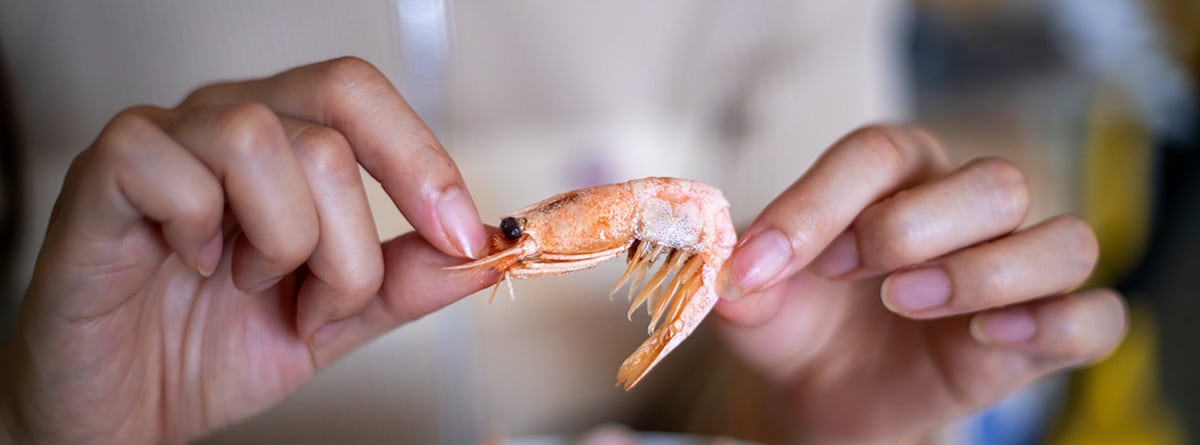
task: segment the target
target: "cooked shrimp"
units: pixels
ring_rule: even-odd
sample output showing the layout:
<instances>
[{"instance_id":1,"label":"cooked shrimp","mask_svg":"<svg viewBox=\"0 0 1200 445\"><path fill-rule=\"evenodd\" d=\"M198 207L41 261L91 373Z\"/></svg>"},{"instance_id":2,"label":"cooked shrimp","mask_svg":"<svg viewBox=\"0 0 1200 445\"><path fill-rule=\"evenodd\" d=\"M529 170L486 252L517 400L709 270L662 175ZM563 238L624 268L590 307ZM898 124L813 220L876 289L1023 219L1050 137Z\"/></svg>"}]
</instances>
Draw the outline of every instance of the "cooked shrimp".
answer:
<instances>
[{"instance_id":1,"label":"cooked shrimp","mask_svg":"<svg viewBox=\"0 0 1200 445\"><path fill-rule=\"evenodd\" d=\"M645 178L622 183L599 186L563 193L519 210L502 219L490 256L451 269L465 270L491 268L501 273L512 297L511 279L559 275L590 268L626 252L628 265L609 297L629 281L629 318L644 302L651 319L648 329L650 336L619 368L617 380L628 391L698 326L718 300L714 285L719 270L732 251L737 237L728 212L728 203L718 189L700 182L670 178ZM660 267L638 291L639 285L660 257L665 258ZM500 283L492 291L493 298Z\"/></svg>"}]
</instances>

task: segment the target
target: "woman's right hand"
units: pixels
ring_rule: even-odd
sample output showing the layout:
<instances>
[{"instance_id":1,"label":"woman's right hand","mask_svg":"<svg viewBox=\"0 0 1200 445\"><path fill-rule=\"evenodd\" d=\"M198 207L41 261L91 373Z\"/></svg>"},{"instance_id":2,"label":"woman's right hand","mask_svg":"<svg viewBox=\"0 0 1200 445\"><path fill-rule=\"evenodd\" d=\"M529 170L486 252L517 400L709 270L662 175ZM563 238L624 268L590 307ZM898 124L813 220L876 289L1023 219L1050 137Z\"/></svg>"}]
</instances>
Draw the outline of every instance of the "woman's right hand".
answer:
<instances>
[{"instance_id":1,"label":"woman's right hand","mask_svg":"<svg viewBox=\"0 0 1200 445\"><path fill-rule=\"evenodd\" d=\"M478 254L488 237L454 162L383 74L362 59L343 58L293 69L269 78L208 86L195 91L177 108L134 107L121 112L72 164L55 207L20 316L14 341L3 350L11 375L5 381L11 431L21 441L45 443L141 443L184 442L258 413L296 389L322 367L371 338L442 307L485 286L495 277L450 275L441 268ZM417 231L380 244L358 168L361 164L377 180Z\"/></svg>"}]
</instances>

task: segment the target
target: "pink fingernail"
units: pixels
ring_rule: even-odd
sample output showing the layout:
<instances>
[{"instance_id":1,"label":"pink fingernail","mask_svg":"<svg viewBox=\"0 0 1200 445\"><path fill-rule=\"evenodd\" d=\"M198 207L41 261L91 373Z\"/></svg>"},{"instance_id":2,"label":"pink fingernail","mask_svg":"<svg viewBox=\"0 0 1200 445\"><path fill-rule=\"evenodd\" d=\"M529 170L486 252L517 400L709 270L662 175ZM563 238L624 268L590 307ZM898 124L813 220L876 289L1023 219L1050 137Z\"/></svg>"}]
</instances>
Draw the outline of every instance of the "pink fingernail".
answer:
<instances>
[{"instance_id":1,"label":"pink fingernail","mask_svg":"<svg viewBox=\"0 0 1200 445\"><path fill-rule=\"evenodd\" d=\"M912 313L931 309L945 305L949 301L951 293L951 284L948 276L941 268L934 267L911 270L897 273L885 280L883 290L883 302L895 312L904 313Z\"/></svg>"},{"instance_id":2,"label":"pink fingernail","mask_svg":"<svg viewBox=\"0 0 1200 445\"><path fill-rule=\"evenodd\" d=\"M323 346L328 344L342 333L350 325L351 318L345 318L345 319L334 321L327 323L316 331L313 336L311 342L315 346Z\"/></svg>"},{"instance_id":3,"label":"pink fingernail","mask_svg":"<svg viewBox=\"0 0 1200 445\"><path fill-rule=\"evenodd\" d=\"M477 258L486 242L486 235L476 209L466 193L462 188L455 186L445 191L438 200L436 210L442 227L446 236L464 256L472 259Z\"/></svg>"},{"instance_id":4,"label":"pink fingernail","mask_svg":"<svg viewBox=\"0 0 1200 445\"><path fill-rule=\"evenodd\" d=\"M791 260L792 256L792 250L788 238L780 231L772 229L756 234L737 249L730 261L730 272L733 284L743 293L756 292L779 275Z\"/></svg>"},{"instance_id":5,"label":"pink fingernail","mask_svg":"<svg viewBox=\"0 0 1200 445\"><path fill-rule=\"evenodd\" d=\"M215 237L208 242L202 249L197 259L197 270L202 276L207 277L211 276L215 271L220 262L224 239L223 233L218 232Z\"/></svg>"},{"instance_id":6,"label":"pink fingernail","mask_svg":"<svg viewBox=\"0 0 1200 445\"><path fill-rule=\"evenodd\" d=\"M971 321L970 330L972 336L982 343L1001 344L1014 344L1028 342L1035 337L1037 331L1036 320L1027 308L1014 308L987 314L978 315Z\"/></svg>"},{"instance_id":7,"label":"pink fingernail","mask_svg":"<svg viewBox=\"0 0 1200 445\"><path fill-rule=\"evenodd\" d=\"M272 277L263 280L245 289L248 293L259 293L264 292L280 283L284 275Z\"/></svg>"},{"instance_id":8,"label":"pink fingernail","mask_svg":"<svg viewBox=\"0 0 1200 445\"><path fill-rule=\"evenodd\" d=\"M852 230L847 230L834 239L824 251L810 264L809 269L821 276L832 278L839 277L858 268L859 264L856 237Z\"/></svg>"}]
</instances>

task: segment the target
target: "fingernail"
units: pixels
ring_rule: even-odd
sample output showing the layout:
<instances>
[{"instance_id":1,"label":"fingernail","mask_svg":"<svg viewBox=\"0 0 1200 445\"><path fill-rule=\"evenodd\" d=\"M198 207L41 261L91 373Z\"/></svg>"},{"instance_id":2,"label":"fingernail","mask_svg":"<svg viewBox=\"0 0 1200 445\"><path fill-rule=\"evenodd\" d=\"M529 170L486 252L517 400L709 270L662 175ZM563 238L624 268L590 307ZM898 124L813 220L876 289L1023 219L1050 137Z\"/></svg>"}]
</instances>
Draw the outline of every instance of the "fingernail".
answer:
<instances>
[{"instance_id":1,"label":"fingernail","mask_svg":"<svg viewBox=\"0 0 1200 445\"><path fill-rule=\"evenodd\" d=\"M818 275L830 278L839 277L859 267L859 259L856 238L852 230L847 230L834 239L826 249L810 264L809 269Z\"/></svg>"},{"instance_id":2,"label":"fingernail","mask_svg":"<svg viewBox=\"0 0 1200 445\"><path fill-rule=\"evenodd\" d=\"M322 346L327 344L337 337L349 326L350 318L347 318L327 323L316 331L312 337L311 343L315 346Z\"/></svg>"},{"instance_id":3,"label":"fingernail","mask_svg":"<svg viewBox=\"0 0 1200 445\"><path fill-rule=\"evenodd\" d=\"M730 300L737 300L743 297L744 293L735 285L733 285L730 271L731 267L731 262L727 261L719 272L716 282L716 292L719 297Z\"/></svg>"},{"instance_id":4,"label":"fingernail","mask_svg":"<svg viewBox=\"0 0 1200 445\"><path fill-rule=\"evenodd\" d=\"M486 243L486 236L482 227L482 223L474 206L468 196L462 188L455 186L444 192L439 199L436 207L439 219L446 236L464 256L474 259L478 257L479 251Z\"/></svg>"},{"instance_id":5,"label":"fingernail","mask_svg":"<svg viewBox=\"0 0 1200 445\"><path fill-rule=\"evenodd\" d=\"M951 290L951 284L949 278L942 269L934 267L918 269L898 273L885 280L883 287L883 301L892 311L902 313L911 313L930 309L942 306L949 301Z\"/></svg>"},{"instance_id":6,"label":"fingernail","mask_svg":"<svg viewBox=\"0 0 1200 445\"><path fill-rule=\"evenodd\" d=\"M223 233L218 232L215 237L206 244L202 249L197 260L197 269L200 274L205 277L210 277L215 271L221 258L221 253L224 241Z\"/></svg>"},{"instance_id":7,"label":"fingernail","mask_svg":"<svg viewBox=\"0 0 1200 445\"><path fill-rule=\"evenodd\" d=\"M792 250L788 238L778 230L770 229L754 235L735 250L728 267L723 270L724 279L719 281L731 284L723 286L722 296L729 299L736 299L745 294L757 291L777 277L791 260Z\"/></svg>"},{"instance_id":8,"label":"fingernail","mask_svg":"<svg viewBox=\"0 0 1200 445\"><path fill-rule=\"evenodd\" d=\"M972 319L970 326L970 332L975 339L983 343L1002 344L1012 344L1028 342L1033 339L1037 332L1036 322L1031 312L1025 308L1015 308L998 312L978 315Z\"/></svg>"},{"instance_id":9,"label":"fingernail","mask_svg":"<svg viewBox=\"0 0 1200 445\"><path fill-rule=\"evenodd\" d=\"M278 284L283 277L282 275L266 279L248 288L247 291L251 293L257 293L265 291Z\"/></svg>"}]
</instances>

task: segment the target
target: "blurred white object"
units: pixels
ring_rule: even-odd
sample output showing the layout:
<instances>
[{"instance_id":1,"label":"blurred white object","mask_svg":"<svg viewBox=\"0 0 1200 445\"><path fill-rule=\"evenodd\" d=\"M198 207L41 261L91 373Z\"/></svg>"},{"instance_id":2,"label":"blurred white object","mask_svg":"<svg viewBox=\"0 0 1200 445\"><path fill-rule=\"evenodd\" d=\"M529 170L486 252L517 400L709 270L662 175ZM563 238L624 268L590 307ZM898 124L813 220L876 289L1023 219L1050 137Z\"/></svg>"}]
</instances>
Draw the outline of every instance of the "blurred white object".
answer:
<instances>
[{"instance_id":1,"label":"blurred white object","mask_svg":"<svg viewBox=\"0 0 1200 445\"><path fill-rule=\"evenodd\" d=\"M448 0L394 0L392 13L396 21L393 31L401 54L400 74L396 80L397 86L404 94L406 101L436 133L441 129L442 97L444 93L443 79L449 55L451 26L447 11L450 6Z\"/></svg>"},{"instance_id":2,"label":"blurred white object","mask_svg":"<svg viewBox=\"0 0 1200 445\"><path fill-rule=\"evenodd\" d=\"M1135 0L1056 0L1047 3L1065 34L1066 52L1080 66L1092 72L1102 80L1115 83L1128 93L1144 123L1161 135L1176 136L1185 131L1195 110L1193 101L1195 90L1186 71L1168 52L1168 44L1151 17L1147 2Z\"/></svg>"}]
</instances>

